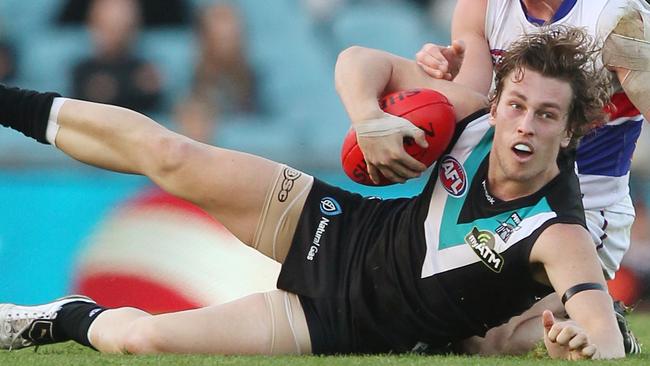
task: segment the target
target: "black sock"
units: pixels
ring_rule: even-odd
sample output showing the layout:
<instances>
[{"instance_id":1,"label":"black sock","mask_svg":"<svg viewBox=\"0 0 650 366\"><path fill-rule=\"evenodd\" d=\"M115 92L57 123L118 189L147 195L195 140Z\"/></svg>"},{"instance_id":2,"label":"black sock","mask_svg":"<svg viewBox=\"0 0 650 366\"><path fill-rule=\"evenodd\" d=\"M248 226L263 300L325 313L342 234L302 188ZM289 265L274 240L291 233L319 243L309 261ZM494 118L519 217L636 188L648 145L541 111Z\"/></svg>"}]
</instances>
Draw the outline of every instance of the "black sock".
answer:
<instances>
[{"instance_id":1,"label":"black sock","mask_svg":"<svg viewBox=\"0 0 650 366\"><path fill-rule=\"evenodd\" d=\"M56 93L43 93L0 85L0 124L18 131L29 137L31 137L42 143L47 144L46 136L46 132L50 111L54 98L61 96Z\"/></svg>"},{"instance_id":2,"label":"black sock","mask_svg":"<svg viewBox=\"0 0 650 366\"><path fill-rule=\"evenodd\" d=\"M88 338L88 331L91 325L98 315L108 309L94 303L79 301L69 303L62 306L58 312L55 321L55 328L57 331L55 337L57 341L73 340L83 345L93 348Z\"/></svg>"}]
</instances>

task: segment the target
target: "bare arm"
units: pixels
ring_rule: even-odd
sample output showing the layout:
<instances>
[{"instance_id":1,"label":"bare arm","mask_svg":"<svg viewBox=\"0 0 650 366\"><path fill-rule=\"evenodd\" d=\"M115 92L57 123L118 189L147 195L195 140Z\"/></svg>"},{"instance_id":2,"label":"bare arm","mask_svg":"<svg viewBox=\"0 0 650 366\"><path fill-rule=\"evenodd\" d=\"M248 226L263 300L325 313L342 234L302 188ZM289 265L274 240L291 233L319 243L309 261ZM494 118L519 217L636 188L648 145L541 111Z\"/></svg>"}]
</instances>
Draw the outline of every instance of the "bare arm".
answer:
<instances>
[{"instance_id":1,"label":"bare arm","mask_svg":"<svg viewBox=\"0 0 650 366\"><path fill-rule=\"evenodd\" d=\"M336 89L354 125L368 119L378 117L383 114L377 102L378 98L385 93L414 88L427 88L436 90L445 95L454 106L456 113L456 119L460 120L479 109L487 106L487 101L484 96L456 83L445 80L431 79L419 68L415 62L383 51L362 47L354 46L345 50L340 54L336 64L335 77Z\"/></svg>"},{"instance_id":2,"label":"bare arm","mask_svg":"<svg viewBox=\"0 0 650 366\"><path fill-rule=\"evenodd\" d=\"M489 92L492 81L492 72L493 66L489 47L485 33L485 24L487 0L459 0L455 8L452 23L452 46L444 47L432 44L426 44L416 55L417 64L430 76L434 78L452 80L485 95Z\"/></svg>"},{"instance_id":3,"label":"bare arm","mask_svg":"<svg viewBox=\"0 0 650 366\"><path fill-rule=\"evenodd\" d=\"M456 82L467 86L483 95L487 95L491 87L493 72L493 65L489 47L485 33L485 24L487 4L487 0L459 0L455 9L452 22L451 37L455 40L459 39L464 41L466 46L465 55L458 74L454 80Z\"/></svg>"},{"instance_id":4,"label":"bare arm","mask_svg":"<svg viewBox=\"0 0 650 366\"><path fill-rule=\"evenodd\" d=\"M576 225L560 224L554 224L542 233L532 249L530 257L531 262L543 264L545 272L556 293L560 296L573 286L581 283L590 282L601 283L606 289L606 285L593 243L585 229ZM611 298L608 293L596 290L578 292L566 302L565 307L570 317L583 329L587 344L592 344L597 348L593 358L615 358L624 357L623 341L616 322ZM579 358L579 350L570 350L566 347L564 357L573 358ZM551 348L548 352L553 356Z\"/></svg>"},{"instance_id":5,"label":"bare arm","mask_svg":"<svg viewBox=\"0 0 650 366\"><path fill-rule=\"evenodd\" d=\"M392 181L399 182L418 176L425 170L426 166L407 154L403 146L403 138L409 136L422 146L427 147L423 132L401 118L389 116L380 109L377 100L383 94L394 91L415 88L427 88L437 90L446 96L455 107L457 121L488 104L485 97L462 86L445 80L439 80L428 77L414 62L382 51L360 47L351 47L341 53L337 61L335 73L336 88L354 126L373 119L399 127L389 135L378 137L368 137L357 134L358 143L364 154L370 176L376 183L379 179L379 172Z\"/></svg>"}]
</instances>

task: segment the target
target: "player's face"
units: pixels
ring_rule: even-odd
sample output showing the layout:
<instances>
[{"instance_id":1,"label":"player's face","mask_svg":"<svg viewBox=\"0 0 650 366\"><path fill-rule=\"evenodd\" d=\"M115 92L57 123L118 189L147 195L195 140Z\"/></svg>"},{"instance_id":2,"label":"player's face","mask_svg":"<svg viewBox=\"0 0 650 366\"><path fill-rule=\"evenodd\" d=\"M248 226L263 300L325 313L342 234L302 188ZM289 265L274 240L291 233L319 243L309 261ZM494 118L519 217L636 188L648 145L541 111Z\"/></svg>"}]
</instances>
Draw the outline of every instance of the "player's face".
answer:
<instances>
[{"instance_id":1,"label":"player's face","mask_svg":"<svg viewBox=\"0 0 650 366\"><path fill-rule=\"evenodd\" d=\"M544 77L535 71L525 70L521 81L515 82L513 73L505 82L499 101L491 110L491 119L495 127L494 145L490 158L490 182L500 184L515 184L514 188L523 196L536 191L553 178L559 171L556 162L560 147L566 147L570 141L566 129L569 109L573 94L569 83L558 79Z\"/></svg>"}]
</instances>

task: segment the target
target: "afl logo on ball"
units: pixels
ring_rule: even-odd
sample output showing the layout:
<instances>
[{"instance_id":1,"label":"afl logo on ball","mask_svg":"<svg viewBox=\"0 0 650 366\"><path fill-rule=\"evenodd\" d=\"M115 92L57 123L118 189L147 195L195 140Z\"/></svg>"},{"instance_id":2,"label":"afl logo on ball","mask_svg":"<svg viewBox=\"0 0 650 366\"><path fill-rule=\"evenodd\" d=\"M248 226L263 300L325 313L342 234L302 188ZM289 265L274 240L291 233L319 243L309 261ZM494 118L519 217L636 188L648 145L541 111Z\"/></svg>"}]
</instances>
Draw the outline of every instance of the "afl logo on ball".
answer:
<instances>
[{"instance_id":1,"label":"afl logo on ball","mask_svg":"<svg viewBox=\"0 0 650 366\"><path fill-rule=\"evenodd\" d=\"M338 202L334 199L330 197L325 197L321 199L320 205L320 209L323 214L329 216L334 216L338 215L343 212Z\"/></svg>"},{"instance_id":2,"label":"afl logo on ball","mask_svg":"<svg viewBox=\"0 0 650 366\"><path fill-rule=\"evenodd\" d=\"M439 179L442 185L449 194L455 197L460 197L465 193L467 184L467 178L466 173L462 165L454 158L450 156L447 156L442 159L439 171Z\"/></svg>"}]
</instances>

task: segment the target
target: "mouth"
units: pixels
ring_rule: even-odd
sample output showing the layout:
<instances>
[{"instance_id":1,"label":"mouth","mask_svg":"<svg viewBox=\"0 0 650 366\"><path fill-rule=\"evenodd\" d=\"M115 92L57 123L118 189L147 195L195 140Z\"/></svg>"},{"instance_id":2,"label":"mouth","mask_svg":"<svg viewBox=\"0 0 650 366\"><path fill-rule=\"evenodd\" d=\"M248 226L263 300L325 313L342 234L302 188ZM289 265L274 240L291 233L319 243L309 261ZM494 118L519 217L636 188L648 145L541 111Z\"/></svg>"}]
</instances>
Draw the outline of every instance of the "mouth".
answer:
<instances>
[{"instance_id":1,"label":"mouth","mask_svg":"<svg viewBox=\"0 0 650 366\"><path fill-rule=\"evenodd\" d=\"M533 155L534 151L533 147L529 144L520 142L521 143L517 143L511 148L514 153L519 159L519 160L523 161L527 160Z\"/></svg>"}]
</instances>

